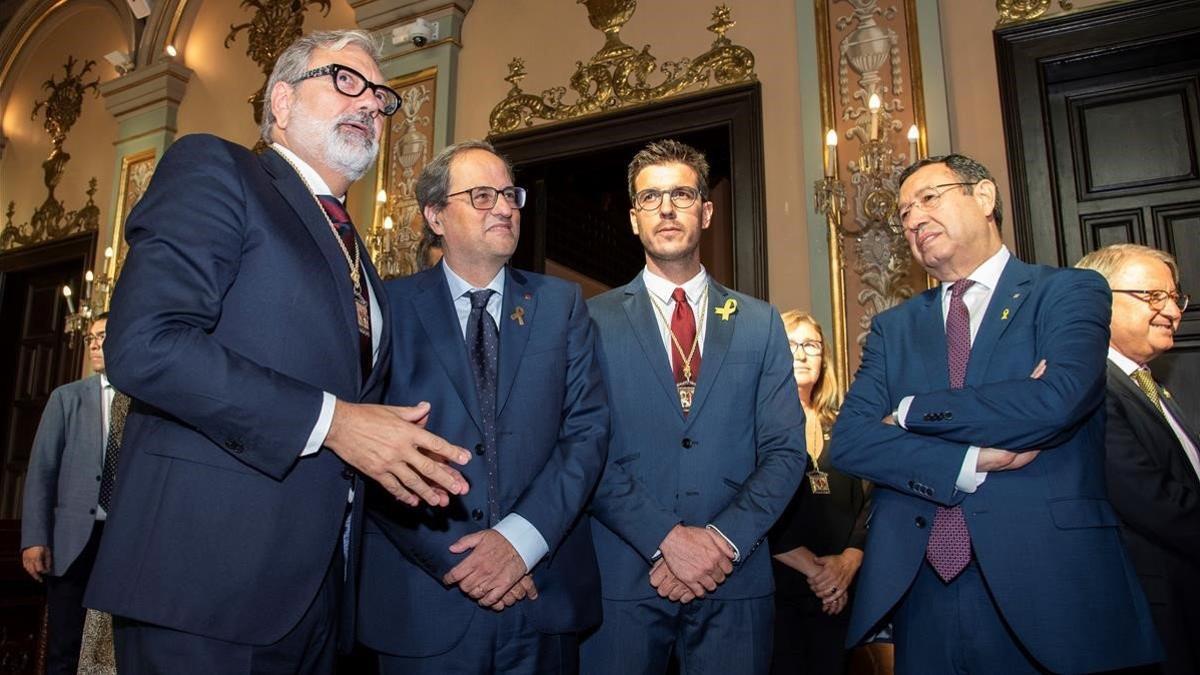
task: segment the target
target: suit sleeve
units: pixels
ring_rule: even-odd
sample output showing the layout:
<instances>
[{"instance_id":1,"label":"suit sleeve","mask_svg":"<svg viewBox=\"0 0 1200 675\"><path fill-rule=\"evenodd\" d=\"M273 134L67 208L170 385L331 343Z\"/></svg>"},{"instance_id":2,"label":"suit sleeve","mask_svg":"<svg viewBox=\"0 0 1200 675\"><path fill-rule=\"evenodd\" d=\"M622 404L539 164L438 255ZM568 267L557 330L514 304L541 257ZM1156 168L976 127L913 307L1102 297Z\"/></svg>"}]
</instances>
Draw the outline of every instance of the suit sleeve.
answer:
<instances>
[{"instance_id":1,"label":"suit sleeve","mask_svg":"<svg viewBox=\"0 0 1200 675\"><path fill-rule=\"evenodd\" d=\"M910 432L881 421L892 413L894 403L900 399L900 393L890 391L887 379L888 365L888 314L874 318L863 352L861 364L844 402L832 432L829 452L832 464L842 471L913 496L948 506L962 499L962 493L956 494L955 483L968 446Z\"/></svg>"},{"instance_id":2,"label":"suit sleeve","mask_svg":"<svg viewBox=\"0 0 1200 675\"><path fill-rule=\"evenodd\" d=\"M1155 460L1156 453L1145 447L1146 438L1136 433L1126 410L1116 396L1110 394L1107 400L1106 445L1106 475L1109 499L1125 524L1163 548L1173 551L1200 566L1200 494L1191 486L1176 479L1167 467Z\"/></svg>"},{"instance_id":3,"label":"suit sleeve","mask_svg":"<svg viewBox=\"0 0 1200 675\"><path fill-rule=\"evenodd\" d=\"M565 394L557 446L545 464L515 503L513 510L533 525L546 541L551 557L583 511L603 470L607 455L609 412L606 393L596 356L595 329L583 302L580 288L573 287L573 298L566 336L567 361ZM550 411L529 411L534 414L544 414Z\"/></svg>"},{"instance_id":4,"label":"suit sleeve","mask_svg":"<svg viewBox=\"0 0 1200 675\"><path fill-rule=\"evenodd\" d=\"M944 390L915 396L906 417L906 427L912 432L962 444L1015 450L1052 448L1068 439L1078 426L1093 414L1103 401L1112 296L1104 279L1092 271L1068 270L1049 277L1046 295L1037 311L1037 358L1047 361L1046 373L1039 379L1024 377L954 390ZM927 422L925 413L953 410L953 417L930 415Z\"/></svg>"},{"instance_id":5,"label":"suit sleeve","mask_svg":"<svg viewBox=\"0 0 1200 675\"><path fill-rule=\"evenodd\" d=\"M784 511L795 493L806 468L808 459L804 432L805 420L793 374L793 363L782 320L772 306L769 331L756 393L754 444L758 463L728 505L711 520L712 524L737 547L743 562L761 542L771 527Z\"/></svg>"},{"instance_id":6,"label":"suit sleeve","mask_svg":"<svg viewBox=\"0 0 1200 675\"><path fill-rule=\"evenodd\" d=\"M117 388L185 422L248 465L276 479L282 479L297 460L318 417L323 391L265 367L220 344L211 334L221 316L222 299L237 278L246 241L246 200L237 162L223 142L208 136L187 136L176 142L166 153L145 196L132 213L127 227L128 257L114 295L105 352L110 378Z\"/></svg>"},{"instance_id":7,"label":"suit sleeve","mask_svg":"<svg viewBox=\"0 0 1200 675\"><path fill-rule=\"evenodd\" d=\"M53 512L57 499L58 478L66 441L66 419L61 386L51 393L40 420L31 451L25 482L23 500L21 542L21 550L34 546L50 546L52 541Z\"/></svg>"}]
</instances>

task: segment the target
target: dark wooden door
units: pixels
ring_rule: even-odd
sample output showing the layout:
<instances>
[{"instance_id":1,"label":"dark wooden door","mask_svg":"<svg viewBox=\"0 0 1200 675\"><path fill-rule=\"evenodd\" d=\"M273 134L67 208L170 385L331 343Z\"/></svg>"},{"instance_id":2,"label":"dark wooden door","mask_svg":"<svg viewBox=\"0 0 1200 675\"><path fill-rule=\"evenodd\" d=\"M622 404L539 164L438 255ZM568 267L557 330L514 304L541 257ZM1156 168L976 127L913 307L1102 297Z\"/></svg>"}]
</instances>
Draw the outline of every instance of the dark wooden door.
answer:
<instances>
[{"instance_id":1,"label":"dark wooden door","mask_svg":"<svg viewBox=\"0 0 1200 675\"><path fill-rule=\"evenodd\" d=\"M1179 260L1183 290L1200 294L1200 49L1200 4L1194 0L1157 0L1128 3L1025 26L997 30L996 41L1013 197L1013 217L1019 258L1046 264L1071 265L1088 252L1112 243L1138 243L1169 251ZM1186 311L1174 349L1154 363L1155 373L1176 396L1193 419L1200 418L1200 304Z\"/></svg>"}]
</instances>

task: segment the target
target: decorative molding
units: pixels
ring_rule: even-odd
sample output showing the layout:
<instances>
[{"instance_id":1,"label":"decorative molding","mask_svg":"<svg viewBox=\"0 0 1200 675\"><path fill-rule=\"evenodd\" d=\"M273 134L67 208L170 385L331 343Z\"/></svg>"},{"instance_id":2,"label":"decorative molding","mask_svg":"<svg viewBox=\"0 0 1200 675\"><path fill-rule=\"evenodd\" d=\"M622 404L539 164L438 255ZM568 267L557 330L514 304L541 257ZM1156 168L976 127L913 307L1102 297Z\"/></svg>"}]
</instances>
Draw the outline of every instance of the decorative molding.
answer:
<instances>
[{"instance_id":1,"label":"decorative molding","mask_svg":"<svg viewBox=\"0 0 1200 675\"><path fill-rule=\"evenodd\" d=\"M999 14L997 25L1005 25L1011 23L1036 19L1045 14L1052 4L1051 0L996 0L996 8ZM1064 12L1074 10L1072 0L1057 0L1060 7Z\"/></svg>"},{"instance_id":2,"label":"decorative molding","mask_svg":"<svg viewBox=\"0 0 1200 675\"><path fill-rule=\"evenodd\" d=\"M118 192L111 243L115 255L109 260L109 267L106 271L110 278L115 281L119 275L129 247L124 240L124 226L130 212L144 194L148 187L156 165L157 153L153 148L123 157L118 187Z\"/></svg>"},{"instance_id":3,"label":"decorative molding","mask_svg":"<svg viewBox=\"0 0 1200 675\"><path fill-rule=\"evenodd\" d=\"M729 7L722 5L714 10L708 30L717 36L710 49L696 58L658 63L647 45L639 52L619 39L619 30L636 11L636 0L577 0L586 5L591 25L606 35L605 45L586 63L578 62L569 87L578 95L574 103L563 102L568 88L560 86L545 90L539 95L524 93L519 83L526 76L524 60L516 57L509 63L509 74L504 79L512 85L505 99L495 106L490 115L490 136L533 125L533 119L562 121L600 112L644 104L678 95L691 88L705 89L714 81L721 86L755 80L754 55L746 48L732 43L724 34L736 24L731 20ZM661 82L652 85L647 78L657 70L665 76Z\"/></svg>"}]
</instances>

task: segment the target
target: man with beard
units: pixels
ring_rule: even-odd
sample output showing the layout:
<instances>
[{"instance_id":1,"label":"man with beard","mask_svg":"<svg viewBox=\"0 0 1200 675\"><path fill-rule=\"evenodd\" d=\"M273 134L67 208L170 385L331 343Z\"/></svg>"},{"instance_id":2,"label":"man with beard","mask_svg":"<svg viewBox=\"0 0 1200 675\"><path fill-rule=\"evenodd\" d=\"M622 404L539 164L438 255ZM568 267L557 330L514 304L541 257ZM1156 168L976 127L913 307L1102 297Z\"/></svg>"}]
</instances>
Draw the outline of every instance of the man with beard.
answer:
<instances>
[{"instance_id":1,"label":"man with beard","mask_svg":"<svg viewBox=\"0 0 1200 675\"><path fill-rule=\"evenodd\" d=\"M699 151L671 139L650 144L635 156L628 169L631 226L645 249L646 269L630 283L592 299L588 307L599 329L599 352L612 413L612 434L607 465L592 504L594 538L603 589L603 625L582 644L583 673L664 673L673 654L682 672L766 673L770 660L773 609L771 559L763 540L796 491L806 465L804 417L792 373L792 357L779 313L769 304L725 288L709 277L700 260L700 236L710 226L714 205L708 199L708 163Z\"/></svg>"},{"instance_id":2,"label":"man with beard","mask_svg":"<svg viewBox=\"0 0 1200 675\"><path fill-rule=\"evenodd\" d=\"M270 78L261 135L271 146L260 155L212 136L183 137L165 153L152 182L127 223L129 254L114 297L105 352L116 387L132 396L112 510L84 604L113 613L119 671L123 673L329 673L332 666L343 595L349 600L356 566L348 536L357 530L364 474L405 504L439 506L467 490L464 479L447 462L465 463L470 455L421 428L430 406L394 407L378 405L390 359L390 323L382 286L341 203L346 189L373 163L383 118L398 108L397 94L379 83L378 49L366 32L340 31L304 36L281 54Z\"/></svg>"}]
</instances>

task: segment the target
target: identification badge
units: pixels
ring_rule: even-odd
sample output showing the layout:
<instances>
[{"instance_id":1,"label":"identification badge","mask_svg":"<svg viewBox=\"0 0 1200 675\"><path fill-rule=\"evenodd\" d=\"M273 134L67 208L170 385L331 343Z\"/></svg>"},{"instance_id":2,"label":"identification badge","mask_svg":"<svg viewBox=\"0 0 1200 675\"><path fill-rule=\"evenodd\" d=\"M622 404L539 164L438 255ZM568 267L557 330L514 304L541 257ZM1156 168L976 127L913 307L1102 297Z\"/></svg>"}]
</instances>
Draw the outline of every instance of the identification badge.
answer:
<instances>
[{"instance_id":1,"label":"identification badge","mask_svg":"<svg viewBox=\"0 0 1200 675\"><path fill-rule=\"evenodd\" d=\"M827 495L831 494L828 477L828 473L815 469L806 473L810 483L811 490L814 495Z\"/></svg>"},{"instance_id":2,"label":"identification badge","mask_svg":"<svg viewBox=\"0 0 1200 675\"><path fill-rule=\"evenodd\" d=\"M696 386L694 382L688 381L676 383L677 389L682 410L685 414L689 413L691 407L693 402Z\"/></svg>"}]
</instances>

